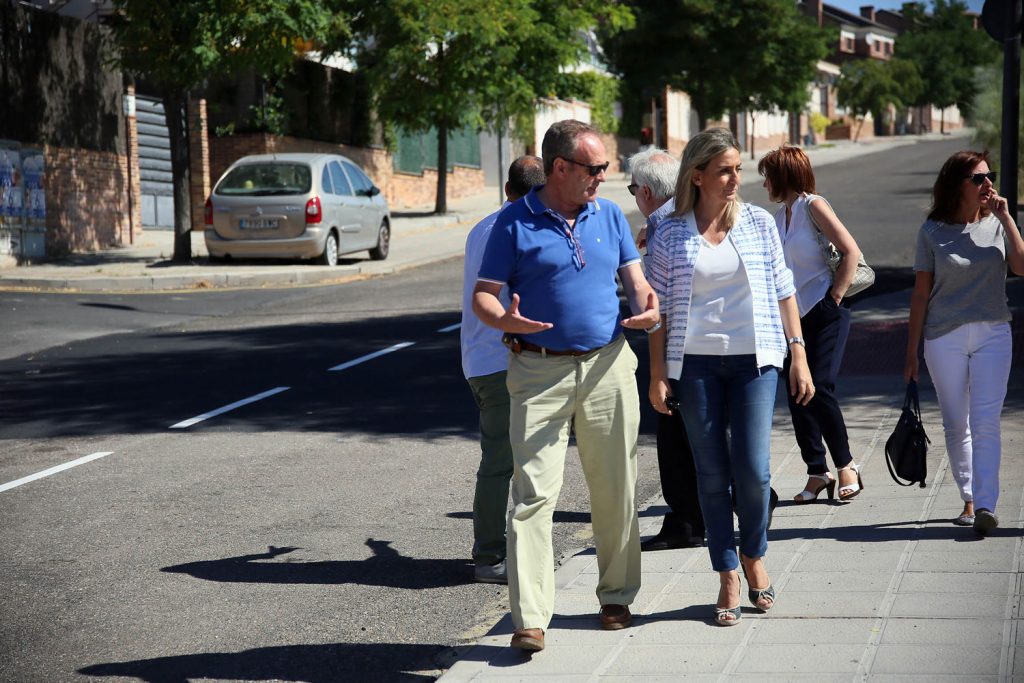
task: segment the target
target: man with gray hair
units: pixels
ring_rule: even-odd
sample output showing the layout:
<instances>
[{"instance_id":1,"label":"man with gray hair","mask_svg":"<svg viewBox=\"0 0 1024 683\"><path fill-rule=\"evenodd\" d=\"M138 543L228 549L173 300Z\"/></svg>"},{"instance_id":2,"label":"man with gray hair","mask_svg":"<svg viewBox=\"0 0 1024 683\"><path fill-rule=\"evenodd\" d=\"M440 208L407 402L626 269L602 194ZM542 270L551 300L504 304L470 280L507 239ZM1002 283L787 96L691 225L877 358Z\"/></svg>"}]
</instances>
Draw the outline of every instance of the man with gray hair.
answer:
<instances>
[{"instance_id":1,"label":"man with gray hair","mask_svg":"<svg viewBox=\"0 0 1024 683\"><path fill-rule=\"evenodd\" d=\"M662 491L670 510L665 516L660 532L640 544L643 552L703 546L705 528L697 491L695 466L682 418L678 409L672 409L671 414L658 414L657 437L657 452ZM630 157L631 184L626 188L634 196L638 208L648 221L637 237L638 246L642 249L653 236L659 222L670 215L675 209L674 195L680 162L664 150L650 147Z\"/></svg>"},{"instance_id":2,"label":"man with gray hair","mask_svg":"<svg viewBox=\"0 0 1024 683\"><path fill-rule=\"evenodd\" d=\"M570 432L574 433L591 500L591 514L599 574L596 587L602 629L624 629L633 621L629 608L640 587L640 542L635 500L637 471L636 448L639 424L639 399L635 374L637 362L621 328L655 331L661 327L657 299L644 276L629 227L618 205L596 196L609 164L604 146L594 127L570 119L551 125L541 145L547 182L504 210L492 231L480 269L473 300L474 310L483 322L504 332L510 351L507 381L510 397L510 438L513 452L512 509L508 531L508 583L514 633L510 646L527 651L541 651L554 608L554 563L551 534L553 514L560 490ZM621 320L616 275L621 279L633 315ZM504 286L512 293L509 304L502 303L498 295Z\"/></svg>"},{"instance_id":3,"label":"man with gray hair","mask_svg":"<svg viewBox=\"0 0 1024 683\"><path fill-rule=\"evenodd\" d=\"M467 235L464 271L462 321L460 332L463 371L479 410L481 460L477 471L473 510L474 542L472 551L475 581L489 583L507 583L506 559L506 517L513 463L509 434L509 396L506 384L509 351L501 342L502 332L483 324L472 311L472 296L484 250L493 227L502 210L525 195L535 186L545 184L542 158L527 155L518 158L511 164L504 190L507 200L502 207L479 222ZM506 287L500 292L499 299L508 305L508 293Z\"/></svg>"}]
</instances>

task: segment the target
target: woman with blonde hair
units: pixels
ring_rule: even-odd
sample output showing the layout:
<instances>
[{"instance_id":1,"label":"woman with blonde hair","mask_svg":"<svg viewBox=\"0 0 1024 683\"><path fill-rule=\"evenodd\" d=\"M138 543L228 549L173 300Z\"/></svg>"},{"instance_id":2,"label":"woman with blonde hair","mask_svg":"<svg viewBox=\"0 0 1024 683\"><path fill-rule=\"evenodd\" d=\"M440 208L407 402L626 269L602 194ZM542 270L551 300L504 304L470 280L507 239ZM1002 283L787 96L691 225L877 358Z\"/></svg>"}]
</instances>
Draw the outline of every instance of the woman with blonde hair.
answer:
<instances>
[{"instance_id":1,"label":"woman with blonde hair","mask_svg":"<svg viewBox=\"0 0 1024 683\"><path fill-rule=\"evenodd\" d=\"M1007 265L1016 275L1024 275L1024 243L1005 199L995 192L996 173L990 170L986 153L963 151L953 154L942 167L934 184L932 209L918 232L904 378L917 381L919 373L918 347L924 337L924 354L941 410L947 456L965 508L954 524L970 525L983 536L999 525L995 510L999 492L999 471L1001 455L1000 419L1012 361L1012 338L1005 286Z\"/></svg>"},{"instance_id":2,"label":"woman with blonde hair","mask_svg":"<svg viewBox=\"0 0 1024 683\"><path fill-rule=\"evenodd\" d=\"M803 490L793 498L799 504L812 502L825 490L832 499L838 482L840 500L851 500L864 489L859 469L852 457L845 421L836 394L836 380L850 330L850 307L844 296L853 280L861 251L856 242L824 198L815 193L815 178L808 156L799 148L786 146L769 152L758 164L758 171L765 178L764 185L771 200L783 204L774 216L788 267L793 273L797 304L806 345L806 353L816 391L813 399L804 406L790 398L789 406L797 443L807 468L808 480ZM823 239L831 242L844 256L833 277L826 261L822 246ZM826 444L837 471L837 477L831 476L826 460Z\"/></svg>"},{"instance_id":3,"label":"woman with blonde hair","mask_svg":"<svg viewBox=\"0 0 1024 683\"><path fill-rule=\"evenodd\" d=\"M739 623L741 581L736 571L741 565L748 582L748 597L757 610L766 611L774 605L775 593L762 559L766 553L770 481L770 434L778 374L788 352L792 354L789 382L796 400L805 405L815 393L806 361L793 283L771 215L758 207L742 202L738 195L741 168L739 147L729 130L716 128L694 135L683 152L675 194L676 212L661 224L649 245L648 278L660 299L663 325L650 331L651 372L649 398L655 410L668 415L670 404L679 403L692 449L712 568L719 573L720 584L714 622L725 627ZM734 539L733 494L739 525L739 554Z\"/></svg>"}]
</instances>

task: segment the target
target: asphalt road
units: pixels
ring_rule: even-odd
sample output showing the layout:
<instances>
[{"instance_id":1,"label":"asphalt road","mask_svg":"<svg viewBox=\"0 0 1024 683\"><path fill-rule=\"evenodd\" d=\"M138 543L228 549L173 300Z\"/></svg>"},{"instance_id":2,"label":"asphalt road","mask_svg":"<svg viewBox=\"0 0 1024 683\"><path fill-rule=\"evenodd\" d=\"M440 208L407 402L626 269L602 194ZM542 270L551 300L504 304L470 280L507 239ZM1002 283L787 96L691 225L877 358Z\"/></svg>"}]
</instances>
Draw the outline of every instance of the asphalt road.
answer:
<instances>
[{"instance_id":1,"label":"asphalt road","mask_svg":"<svg viewBox=\"0 0 1024 683\"><path fill-rule=\"evenodd\" d=\"M430 680L445 662L445 651L482 633L508 608L505 588L471 583L471 501L477 458L475 407L460 373L458 346L461 262L451 261L381 278L328 287L162 295L0 294L0 486L90 454L110 453L64 471L0 492L0 615L0 681L102 680ZM937 167L963 140L912 145L820 169L819 186L854 232L881 278L876 292L906 286L914 239ZM589 540L589 502L574 452L570 454L555 526L556 555L583 547ZM640 501L658 494L652 414L642 426ZM747 165L746 199L767 206L752 166ZM643 363L637 379L646 386L644 338L630 337ZM210 411L274 391L272 395L210 417ZM390 348L388 353L336 370L330 369Z\"/></svg>"}]
</instances>

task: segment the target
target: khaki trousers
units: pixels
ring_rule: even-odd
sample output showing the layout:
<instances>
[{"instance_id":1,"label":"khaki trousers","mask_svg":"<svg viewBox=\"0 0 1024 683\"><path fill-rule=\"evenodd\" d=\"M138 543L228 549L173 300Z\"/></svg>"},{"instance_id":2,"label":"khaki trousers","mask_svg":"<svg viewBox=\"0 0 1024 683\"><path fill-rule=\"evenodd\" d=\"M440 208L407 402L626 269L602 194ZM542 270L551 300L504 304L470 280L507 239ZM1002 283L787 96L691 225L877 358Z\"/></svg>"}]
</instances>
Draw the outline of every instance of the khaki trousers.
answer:
<instances>
[{"instance_id":1,"label":"khaki trousers","mask_svg":"<svg viewBox=\"0 0 1024 683\"><path fill-rule=\"evenodd\" d=\"M507 381L510 395L510 439L513 451L512 508L509 516L507 561L511 612L515 628L548 628L554 608L554 564L551 533L553 515L561 487L570 426L575 433L581 462L591 498L592 523L598 560L599 578L596 593L600 604L631 604L640 586L640 547L635 495L637 474L636 447L639 423L639 400L635 375L638 359L623 338L582 357L546 356L528 351L511 355Z\"/></svg>"}]
</instances>

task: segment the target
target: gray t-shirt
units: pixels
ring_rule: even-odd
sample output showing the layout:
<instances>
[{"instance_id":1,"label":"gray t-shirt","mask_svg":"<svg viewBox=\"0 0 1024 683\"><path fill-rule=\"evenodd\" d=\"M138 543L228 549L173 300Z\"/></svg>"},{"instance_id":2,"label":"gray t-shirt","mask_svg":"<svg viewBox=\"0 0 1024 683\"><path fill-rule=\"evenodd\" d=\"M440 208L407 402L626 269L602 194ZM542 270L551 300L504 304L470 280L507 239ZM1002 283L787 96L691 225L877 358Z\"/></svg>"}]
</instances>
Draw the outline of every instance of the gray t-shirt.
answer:
<instances>
[{"instance_id":1,"label":"gray t-shirt","mask_svg":"<svg viewBox=\"0 0 1024 683\"><path fill-rule=\"evenodd\" d=\"M1006 235L1001 223L992 215L970 224L954 224L930 220L924 223L918 233L914 271L933 272L934 282L928 302L923 337L930 340L944 335L965 324L973 322L995 322L1011 320L1005 288L1006 272Z\"/></svg>"}]
</instances>

